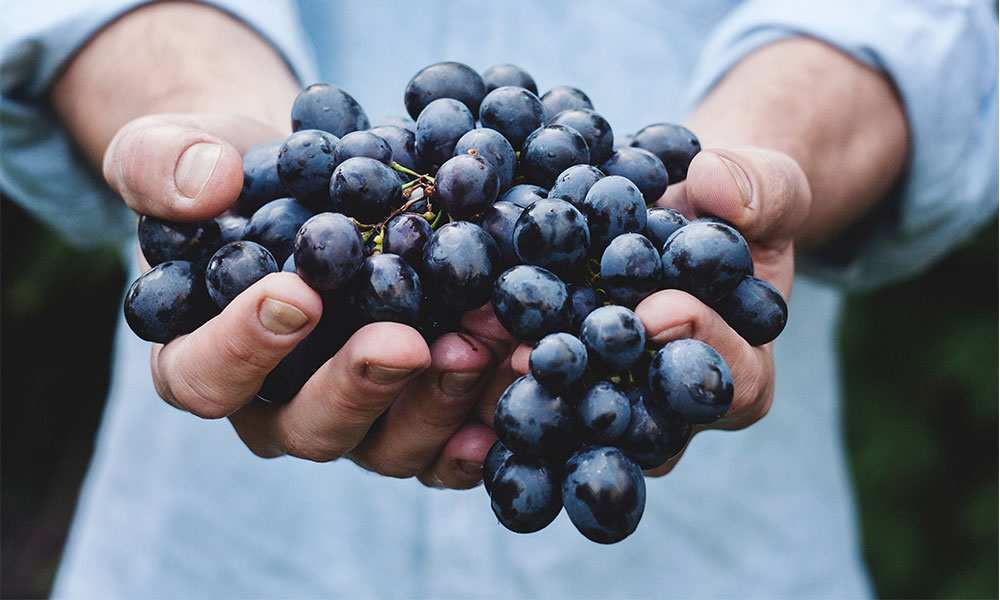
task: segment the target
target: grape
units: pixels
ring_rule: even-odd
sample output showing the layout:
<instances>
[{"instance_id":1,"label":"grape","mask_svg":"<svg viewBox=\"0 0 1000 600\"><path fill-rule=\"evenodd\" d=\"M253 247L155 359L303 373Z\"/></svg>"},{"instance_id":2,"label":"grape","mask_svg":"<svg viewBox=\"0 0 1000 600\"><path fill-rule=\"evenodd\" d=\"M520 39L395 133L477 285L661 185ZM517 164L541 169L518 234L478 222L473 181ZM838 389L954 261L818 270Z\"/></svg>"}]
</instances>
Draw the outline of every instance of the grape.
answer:
<instances>
[{"instance_id":1,"label":"grape","mask_svg":"<svg viewBox=\"0 0 1000 600\"><path fill-rule=\"evenodd\" d=\"M395 171L382 162L368 157L348 158L334 170L329 183L329 196L333 210L351 217L364 224L375 224L386 218L394 206L402 205L402 189Z\"/></svg>"},{"instance_id":2,"label":"grape","mask_svg":"<svg viewBox=\"0 0 1000 600\"><path fill-rule=\"evenodd\" d=\"M513 454L510 450L505 447L502 442L496 440L488 452L483 463L483 484L488 494L491 493L492 484L496 475L499 470Z\"/></svg>"},{"instance_id":3,"label":"grape","mask_svg":"<svg viewBox=\"0 0 1000 600\"><path fill-rule=\"evenodd\" d=\"M205 273L207 290L213 301L221 308L225 308L237 295L268 274L278 272L278 266L273 256L266 248L252 241L240 240L222 246L209 260Z\"/></svg>"},{"instance_id":4,"label":"grape","mask_svg":"<svg viewBox=\"0 0 1000 600\"><path fill-rule=\"evenodd\" d=\"M179 260L192 262L204 268L211 256L222 244L222 235L220 224L214 219L188 223L171 222L148 215L142 215L139 219L137 228L139 245L143 255L149 265L153 267L166 261Z\"/></svg>"},{"instance_id":5,"label":"grape","mask_svg":"<svg viewBox=\"0 0 1000 600\"><path fill-rule=\"evenodd\" d=\"M216 222L220 225L221 241L222 245L242 239L249 219L246 217L234 214L228 214L215 218Z\"/></svg>"},{"instance_id":6,"label":"grape","mask_svg":"<svg viewBox=\"0 0 1000 600\"><path fill-rule=\"evenodd\" d=\"M467 132L457 141L454 153L458 155L467 154L471 150L489 162L497 174L500 194L506 191L512 186L516 161L515 152L509 141L505 137L495 130L486 128L479 128Z\"/></svg>"},{"instance_id":7,"label":"grape","mask_svg":"<svg viewBox=\"0 0 1000 600\"><path fill-rule=\"evenodd\" d=\"M494 412L494 429L501 442L517 456L531 457L538 456L558 459L565 456L575 442L574 409L564 397L550 392L528 374L519 378L507 388L498 400Z\"/></svg>"},{"instance_id":8,"label":"grape","mask_svg":"<svg viewBox=\"0 0 1000 600\"><path fill-rule=\"evenodd\" d=\"M334 148L334 164L339 165L350 158L363 157L374 159L390 166L393 159L392 149L386 140L369 131L356 131L347 134L338 140Z\"/></svg>"},{"instance_id":9,"label":"grape","mask_svg":"<svg viewBox=\"0 0 1000 600\"><path fill-rule=\"evenodd\" d=\"M502 264L507 268L519 263L514 246L513 233L516 221L524 211L523 207L509 201L497 201L483 212L479 222L480 226L491 235L496 242L501 255Z\"/></svg>"},{"instance_id":10,"label":"grape","mask_svg":"<svg viewBox=\"0 0 1000 600\"><path fill-rule=\"evenodd\" d=\"M157 343L166 343L181 335L194 331L218 312L206 289L204 269L190 261L172 260L158 264L144 273L131 284L124 301L124 314L128 325L136 335L144 340Z\"/></svg>"},{"instance_id":11,"label":"grape","mask_svg":"<svg viewBox=\"0 0 1000 600\"><path fill-rule=\"evenodd\" d=\"M583 377L587 363L587 350L583 343L576 337L567 333L553 333L542 338L532 349L529 358L530 372L535 379L548 390L557 393L567 389Z\"/></svg>"},{"instance_id":12,"label":"grape","mask_svg":"<svg viewBox=\"0 0 1000 600\"><path fill-rule=\"evenodd\" d=\"M292 134L282 143L278 156L277 169L280 180L291 194L304 204L314 210L326 210L329 206L328 190L330 178L336 166L333 150L339 138L328 132L316 129L303 129Z\"/></svg>"},{"instance_id":13,"label":"grape","mask_svg":"<svg viewBox=\"0 0 1000 600\"><path fill-rule=\"evenodd\" d=\"M647 209L647 220L643 233L653 244L658 251L662 252L663 246L667 239L677 230L688 223L687 219L682 215L673 209L665 207L651 207Z\"/></svg>"},{"instance_id":14,"label":"grape","mask_svg":"<svg viewBox=\"0 0 1000 600\"><path fill-rule=\"evenodd\" d=\"M600 263L601 284L610 299L623 306L634 308L640 301L660 288L662 277L662 268L659 254L651 242L644 236L634 233L625 233L615 238L604 251Z\"/></svg>"},{"instance_id":15,"label":"grape","mask_svg":"<svg viewBox=\"0 0 1000 600\"><path fill-rule=\"evenodd\" d=\"M614 151L608 159L600 165L601 170L609 175L619 175L625 177L634 183L640 191L646 203L651 204L657 201L664 193L669 183L667 172L662 162L650 152L637 147L626 147Z\"/></svg>"},{"instance_id":16,"label":"grape","mask_svg":"<svg viewBox=\"0 0 1000 600\"><path fill-rule=\"evenodd\" d=\"M555 275L544 268L528 265L518 265L503 272L496 280L492 298L494 311L499 321L509 333L517 339L532 342L536 341L548 334L562 330L569 324L571 307L568 292L564 283Z\"/></svg>"},{"instance_id":17,"label":"grape","mask_svg":"<svg viewBox=\"0 0 1000 600\"><path fill-rule=\"evenodd\" d=\"M460 154L449 159L442 164L435 177L435 189L449 215L458 219L470 218L484 211L496 201L499 187L499 181L495 171L490 162L477 154Z\"/></svg>"},{"instance_id":18,"label":"grape","mask_svg":"<svg viewBox=\"0 0 1000 600\"><path fill-rule=\"evenodd\" d=\"M583 275L584 266L590 249L590 235L585 218L571 203L559 199L542 199L525 208L515 223L513 231L513 244L517 257L524 263L544 267L565 280L573 280Z\"/></svg>"},{"instance_id":19,"label":"grape","mask_svg":"<svg viewBox=\"0 0 1000 600\"><path fill-rule=\"evenodd\" d=\"M350 294L350 301L355 313L362 323L385 321L399 322L413 326L417 325L423 292L420 280L413 268L400 257L393 254L380 254L366 258L353 282Z\"/></svg>"},{"instance_id":20,"label":"grape","mask_svg":"<svg viewBox=\"0 0 1000 600\"><path fill-rule=\"evenodd\" d=\"M386 225L383 237L383 252L398 255L415 269L419 269L422 261L423 248L433 231L426 219L419 215L408 213L404 213L390 219Z\"/></svg>"},{"instance_id":21,"label":"grape","mask_svg":"<svg viewBox=\"0 0 1000 600\"><path fill-rule=\"evenodd\" d=\"M510 202L522 208L526 208L538 200L543 199L547 197L548 190L540 186L532 184L519 184L512 187L500 197L500 201Z\"/></svg>"},{"instance_id":22,"label":"grape","mask_svg":"<svg viewBox=\"0 0 1000 600\"><path fill-rule=\"evenodd\" d=\"M489 92L483 99L480 109L480 119L484 127L498 131L506 138L514 149L520 149L530 133L544 125L545 115L543 104L535 94L525 88L513 86L504 86Z\"/></svg>"},{"instance_id":23,"label":"grape","mask_svg":"<svg viewBox=\"0 0 1000 600\"><path fill-rule=\"evenodd\" d=\"M281 198L268 203L256 211L248 221L243 235L243 239L256 242L268 249L278 263L283 263L294 250L295 242L295 237L303 223L313 216L313 212L293 198Z\"/></svg>"},{"instance_id":24,"label":"grape","mask_svg":"<svg viewBox=\"0 0 1000 600\"><path fill-rule=\"evenodd\" d=\"M699 140L691 131L680 125L667 123L655 123L647 126L638 131L629 142L631 146L642 148L656 155L664 165L671 183L675 183L686 179L688 167L694 156L700 151L701 147Z\"/></svg>"},{"instance_id":25,"label":"grape","mask_svg":"<svg viewBox=\"0 0 1000 600\"><path fill-rule=\"evenodd\" d=\"M518 66L511 64L499 64L491 67L482 73L482 77L486 86L487 93L500 87L507 86L515 86L522 87L537 95L538 90L535 81L525 70Z\"/></svg>"},{"instance_id":26,"label":"grape","mask_svg":"<svg viewBox=\"0 0 1000 600\"><path fill-rule=\"evenodd\" d=\"M706 424L716 421L727 412L733 399L734 390L732 376L724 360L712 347L698 340L690 339L679 339L666 344L656 353L649 367L649 378L650 398L658 407L675 412L691 423Z\"/></svg>"},{"instance_id":27,"label":"grape","mask_svg":"<svg viewBox=\"0 0 1000 600\"><path fill-rule=\"evenodd\" d=\"M309 218L300 228L295 238L294 254L297 274L312 288L322 293L333 291L346 285L361 267L363 260L363 241L357 228L349 218L339 213L324 212Z\"/></svg>"},{"instance_id":28,"label":"grape","mask_svg":"<svg viewBox=\"0 0 1000 600\"><path fill-rule=\"evenodd\" d=\"M634 532L644 511L646 491L643 475L639 467L617 448L590 446L577 451L566 463L561 485L563 503L571 521L583 535L595 542L606 544L617 543Z\"/></svg>"},{"instance_id":29,"label":"grape","mask_svg":"<svg viewBox=\"0 0 1000 600\"><path fill-rule=\"evenodd\" d=\"M627 389L626 393L630 406L630 415L626 428L617 444L623 450L643 469L655 469L679 454L686 444L691 435L692 425L678 414L655 405L651 406L647 403L649 391L645 385L636 385Z\"/></svg>"},{"instance_id":30,"label":"grape","mask_svg":"<svg viewBox=\"0 0 1000 600\"><path fill-rule=\"evenodd\" d=\"M265 204L275 199L288 196L289 193L279 177L277 169L277 162L282 143L277 141L260 144L247 151L242 157L244 176L242 189L236 204L238 213L242 215L248 216Z\"/></svg>"},{"instance_id":31,"label":"grape","mask_svg":"<svg viewBox=\"0 0 1000 600\"><path fill-rule=\"evenodd\" d=\"M578 164L570 167L558 175L552 187L548 193L548 197L555 198L560 198L569 202L582 211L584 200L591 187L600 179L604 177L604 173L594 166Z\"/></svg>"},{"instance_id":32,"label":"grape","mask_svg":"<svg viewBox=\"0 0 1000 600\"><path fill-rule=\"evenodd\" d=\"M578 332L583 320L594 310L601 306L602 303L597 291L592 288L585 285L569 283L567 289L570 296L571 310L571 318L568 330L573 333Z\"/></svg>"},{"instance_id":33,"label":"grape","mask_svg":"<svg viewBox=\"0 0 1000 600\"><path fill-rule=\"evenodd\" d=\"M751 345L758 346L765 344L775 339L783 329L787 320L787 305L781 293L769 283L748 274L730 294L724 296L712 305L716 312L738 333Z\"/></svg>"},{"instance_id":34,"label":"grape","mask_svg":"<svg viewBox=\"0 0 1000 600\"><path fill-rule=\"evenodd\" d=\"M395 115L389 115L383 117L372 123L372 130L383 127L390 126L398 127L409 131L415 134L415 120L409 116Z\"/></svg>"},{"instance_id":35,"label":"grape","mask_svg":"<svg viewBox=\"0 0 1000 600\"><path fill-rule=\"evenodd\" d=\"M589 164L598 165L609 159L613 152L613 144L614 136L610 125L604 117L591 109L583 108L574 108L563 111L550 118L547 125L564 125L572 128L581 134L586 142L590 153Z\"/></svg>"},{"instance_id":36,"label":"grape","mask_svg":"<svg viewBox=\"0 0 1000 600\"><path fill-rule=\"evenodd\" d=\"M421 275L424 286L445 305L457 311L466 311L483 305L489 300L497 274L500 270L500 254L496 244L490 235L477 225L464 221L456 221L440 227L431 237L424 246Z\"/></svg>"},{"instance_id":37,"label":"grape","mask_svg":"<svg viewBox=\"0 0 1000 600\"><path fill-rule=\"evenodd\" d=\"M581 90L572 86L560 85L551 89L541 96L541 101L544 107L548 119L565 110L578 108L593 109L594 107L589 97Z\"/></svg>"},{"instance_id":38,"label":"grape","mask_svg":"<svg viewBox=\"0 0 1000 600\"><path fill-rule=\"evenodd\" d=\"M467 107L457 100L450 98L442 98L433 101L422 110L417 117L415 140L415 147L420 161L426 165L440 165L453 155L458 140L467 132L474 128L475 124L473 115Z\"/></svg>"},{"instance_id":39,"label":"grape","mask_svg":"<svg viewBox=\"0 0 1000 600\"><path fill-rule=\"evenodd\" d=\"M304 88L294 100L291 110L292 130L296 132L301 130L314 129L325 131L337 137L354 131L368 129L369 121L363 109L352 96L337 86L325 83L317 83Z\"/></svg>"},{"instance_id":40,"label":"grape","mask_svg":"<svg viewBox=\"0 0 1000 600\"><path fill-rule=\"evenodd\" d=\"M588 162L590 157L586 141L576 130L562 125L553 125L535 129L524 141L520 158L523 171L528 181L540 186L551 188L557 176L570 166Z\"/></svg>"},{"instance_id":41,"label":"grape","mask_svg":"<svg viewBox=\"0 0 1000 600\"><path fill-rule=\"evenodd\" d=\"M479 107L486 93L485 83L480 75L469 66L458 62L440 62L423 68L408 82L404 94L404 104L410 116L419 121L419 115L424 108L436 100L444 98L455 99L466 106L474 118L478 118Z\"/></svg>"},{"instance_id":42,"label":"grape","mask_svg":"<svg viewBox=\"0 0 1000 600\"><path fill-rule=\"evenodd\" d=\"M413 130L394 125L384 125L373 127L369 132L383 139L390 147L392 160L402 166L415 171L421 171L423 168L419 160L415 147L415 123L413 123Z\"/></svg>"},{"instance_id":43,"label":"grape","mask_svg":"<svg viewBox=\"0 0 1000 600\"><path fill-rule=\"evenodd\" d=\"M582 436L585 442L596 444L613 444L623 435L629 426L632 412L629 398L613 383L606 381L597 381L584 392L577 407L577 414Z\"/></svg>"},{"instance_id":44,"label":"grape","mask_svg":"<svg viewBox=\"0 0 1000 600\"><path fill-rule=\"evenodd\" d=\"M694 221L680 228L665 242L661 256L666 287L684 290L710 305L734 290L751 268L752 262L749 248L743 237L732 227L723 223L710 221Z\"/></svg>"},{"instance_id":45,"label":"grape","mask_svg":"<svg viewBox=\"0 0 1000 600\"><path fill-rule=\"evenodd\" d=\"M544 461L536 458L522 458L518 456L511 456L500 466L493 479L490 496L492 508L500 523L509 530L519 533L532 533L545 527L554 520L562 509L562 501L558 476L553 471Z\"/></svg>"},{"instance_id":46,"label":"grape","mask_svg":"<svg viewBox=\"0 0 1000 600\"><path fill-rule=\"evenodd\" d=\"M645 329L640 319L629 309L621 306L610 305L599 308L590 313L581 324L580 337L588 349L589 364L595 371L610 374L625 372L636 362L643 353L645 341Z\"/></svg>"},{"instance_id":47,"label":"grape","mask_svg":"<svg viewBox=\"0 0 1000 600\"><path fill-rule=\"evenodd\" d=\"M591 253L596 256L600 256L611 240L624 233L641 232L646 224L646 209L640 190L629 180L620 176L607 176L595 182L587 193L584 199L582 212L587 219L591 240Z\"/></svg>"}]
</instances>

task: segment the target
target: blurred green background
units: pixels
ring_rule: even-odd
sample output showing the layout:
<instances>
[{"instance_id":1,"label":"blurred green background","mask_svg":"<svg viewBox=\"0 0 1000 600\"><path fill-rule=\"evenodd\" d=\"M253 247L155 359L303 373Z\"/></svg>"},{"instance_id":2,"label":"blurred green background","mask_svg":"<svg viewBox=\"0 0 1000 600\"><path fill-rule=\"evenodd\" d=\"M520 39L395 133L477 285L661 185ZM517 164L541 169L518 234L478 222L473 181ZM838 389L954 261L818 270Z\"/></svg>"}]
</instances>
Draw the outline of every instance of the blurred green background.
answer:
<instances>
[{"instance_id":1,"label":"blurred green background","mask_svg":"<svg viewBox=\"0 0 1000 600\"><path fill-rule=\"evenodd\" d=\"M848 301L841 338L847 400L844 419L861 511L865 553L879 598L996 598L998 593L998 349L998 231L995 223L921 278ZM6 200L2 204L2 376L0 380L0 453L2 465L0 597L46 598L92 447L107 387L112 327L118 315L125 276L111 250L83 251L67 246Z\"/></svg>"}]
</instances>

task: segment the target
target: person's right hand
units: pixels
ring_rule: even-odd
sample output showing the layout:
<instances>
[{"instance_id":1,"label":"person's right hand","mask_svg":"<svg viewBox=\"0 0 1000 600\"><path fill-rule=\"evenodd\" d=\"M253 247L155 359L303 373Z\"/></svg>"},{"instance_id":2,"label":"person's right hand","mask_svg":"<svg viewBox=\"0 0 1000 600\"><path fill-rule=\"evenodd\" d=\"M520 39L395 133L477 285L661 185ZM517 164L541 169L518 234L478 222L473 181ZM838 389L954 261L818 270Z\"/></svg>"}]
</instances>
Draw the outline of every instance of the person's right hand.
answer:
<instances>
[{"instance_id":1,"label":"person's right hand","mask_svg":"<svg viewBox=\"0 0 1000 600\"><path fill-rule=\"evenodd\" d=\"M158 394L170 404L204 418L228 417L242 440L253 453L265 457L289 455L315 461L330 461L346 455L366 469L396 477L420 476L421 481L460 489L478 484L480 464L495 437L488 427L467 422L467 416L496 361L497 346L465 335L447 334L428 347L418 331L398 323L375 323L362 328L308 380L296 397L283 406L255 399L265 377L318 323L323 307L320 296L293 273L274 273L252 285L206 325L165 345L153 344L150 369ZM107 182L135 212L174 221L192 221L215 217L229 208L241 191L243 176L241 155L260 142L282 140L287 134L261 122L232 114L158 114L133 120L117 132L104 155L103 170Z\"/></svg>"}]
</instances>

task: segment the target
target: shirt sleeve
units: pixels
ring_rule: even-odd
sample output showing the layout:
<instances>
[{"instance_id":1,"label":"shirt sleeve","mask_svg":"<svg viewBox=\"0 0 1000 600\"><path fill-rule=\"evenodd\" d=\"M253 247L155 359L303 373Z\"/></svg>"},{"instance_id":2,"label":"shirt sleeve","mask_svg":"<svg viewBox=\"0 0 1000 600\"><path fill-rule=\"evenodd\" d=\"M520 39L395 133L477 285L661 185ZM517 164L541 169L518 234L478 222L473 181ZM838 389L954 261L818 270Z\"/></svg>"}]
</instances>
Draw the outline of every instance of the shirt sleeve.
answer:
<instances>
[{"instance_id":1,"label":"shirt sleeve","mask_svg":"<svg viewBox=\"0 0 1000 600\"><path fill-rule=\"evenodd\" d=\"M696 103L741 57L766 44L794 36L809 36L833 45L864 64L886 73L900 93L911 133L911 156L903 177L891 198L824 248L799 257L799 270L854 290L871 289L917 273L967 239L997 213L998 165L998 47L995 9L985 0L812 0L751 0L734 9L715 31L701 56L688 100Z\"/></svg>"},{"instance_id":2,"label":"shirt sleeve","mask_svg":"<svg viewBox=\"0 0 1000 600\"><path fill-rule=\"evenodd\" d=\"M8 3L0 20L0 38L3 44L0 66L0 117L3 127L3 151L0 155L0 185L5 195L77 245L117 244L135 233L135 217L104 183L102 178L73 144L47 100L48 90L63 67L84 44L110 22L146 3L138 1L111 1L51 0L47 2ZM217 0L207 3L235 16L255 30L279 50L301 82L315 81L315 61L302 33L295 4L289 1L262 1Z\"/></svg>"}]
</instances>

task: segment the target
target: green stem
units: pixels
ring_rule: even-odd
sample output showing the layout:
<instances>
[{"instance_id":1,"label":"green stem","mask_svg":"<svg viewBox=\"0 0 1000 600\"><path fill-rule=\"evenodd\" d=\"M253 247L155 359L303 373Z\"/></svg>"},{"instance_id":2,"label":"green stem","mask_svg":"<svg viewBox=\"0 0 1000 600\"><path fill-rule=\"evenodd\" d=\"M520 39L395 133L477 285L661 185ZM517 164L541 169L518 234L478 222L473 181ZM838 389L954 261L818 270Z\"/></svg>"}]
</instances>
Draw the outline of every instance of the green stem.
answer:
<instances>
[{"instance_id":1,"label":"green stem","mask_svg":"<svg viewBox=\"0 0 1000 600\"><path fill-rule=\"evenodd\" d=\"M410 176L418 178L424 177L425 176L401 165L395 161L392 161L391 166L394 169Z\"/></svg>"}]
</instances>

